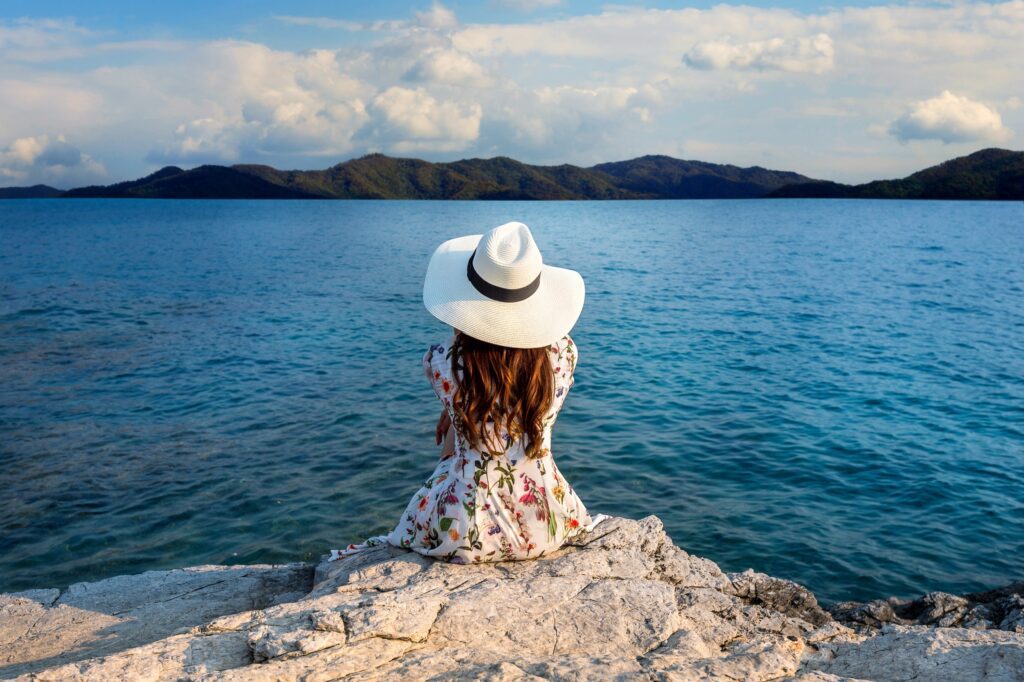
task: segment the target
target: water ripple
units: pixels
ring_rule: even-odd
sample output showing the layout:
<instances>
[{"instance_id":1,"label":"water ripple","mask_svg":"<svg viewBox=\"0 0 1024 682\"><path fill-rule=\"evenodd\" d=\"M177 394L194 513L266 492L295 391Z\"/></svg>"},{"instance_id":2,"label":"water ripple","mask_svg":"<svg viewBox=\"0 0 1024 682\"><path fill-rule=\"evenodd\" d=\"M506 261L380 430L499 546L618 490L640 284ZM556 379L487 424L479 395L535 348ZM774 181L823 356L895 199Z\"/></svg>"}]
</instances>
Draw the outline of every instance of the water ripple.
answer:
<instances>
[{"instance_id":1,"label":"water ripple","mask_svg":"<svg viewBox=\"0 0 1024 682\"><path fill-rule=\"evenodd\" d=\"M423 350L445 332L419 303L423 268L435 243L515 218L532 225L548 262L578 268L587 282L588 302L574 335L581 349L577 383L555 430L555 450L561 467L593 510L635 516L657 513L680 545L736 571L749 566L807 584L826 600L980 589L1018 579L1024 540L1024 246L1019 206L962 202L316 202L0 202L0 567L0 590L30 588L188 564L312 560L328 548L389 529L438 454L432 436L438 406L418 367Z\"/></svg>"}]
</instances>

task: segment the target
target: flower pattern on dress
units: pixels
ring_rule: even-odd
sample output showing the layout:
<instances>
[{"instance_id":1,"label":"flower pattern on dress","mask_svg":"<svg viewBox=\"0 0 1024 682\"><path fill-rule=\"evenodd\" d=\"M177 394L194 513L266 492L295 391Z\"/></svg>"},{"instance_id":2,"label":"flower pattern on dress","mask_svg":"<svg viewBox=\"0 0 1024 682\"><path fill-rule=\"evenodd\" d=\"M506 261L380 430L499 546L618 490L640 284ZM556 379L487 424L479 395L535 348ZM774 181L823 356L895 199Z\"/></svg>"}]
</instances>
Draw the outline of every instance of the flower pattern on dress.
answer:
<instances>
[{"instance_id":1,"label":"flower pattern on dress","mask_svg":"<svg viewBox=\"0 0 1024 682\"><path fill-rule=\"evenodd\" d=\"M551 429L573 383L578 354L572 339L567 335L547 348L554 377L554 394L551 407L544 419L542 454L537 459L526 458L523 442L504 432L486 449L471 449L456 429L454 455L438 462L433 472L411 499L397 526L388 534L342 550L331 550L331 561L372 546L388 543L454 563L469 563L531 559L555 550L593 521L586 508L558 470L551 453ZM451 402L458 378L452 375L450 357L451 340L430 346L423 358L424 375L454 422L456 417Z\"/></svg>"}]
</instances>

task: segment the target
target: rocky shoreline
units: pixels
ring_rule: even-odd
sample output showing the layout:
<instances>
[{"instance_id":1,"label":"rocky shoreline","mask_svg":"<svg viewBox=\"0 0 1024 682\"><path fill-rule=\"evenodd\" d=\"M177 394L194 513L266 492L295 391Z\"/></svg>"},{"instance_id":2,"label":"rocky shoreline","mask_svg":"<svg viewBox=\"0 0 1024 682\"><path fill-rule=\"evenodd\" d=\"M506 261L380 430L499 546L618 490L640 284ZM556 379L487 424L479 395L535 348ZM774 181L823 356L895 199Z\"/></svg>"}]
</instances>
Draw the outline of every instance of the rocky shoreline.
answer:
<instances>
[{"instance_id":1,"label":"rocky shoreline","mask_svg":"<svg viewBox=\"0 0 1024 682\"><path fill-rule=\"evenodd\" d=\"M1024 582L964 597L935 592L916 599L842 603L824 610L811 592L795 583L754 572L724 573L712 561L687 554L672 543L654 516L639 520L612 518L561 551L538 561L468 566L443 564L397 548L378 547L339 562L272 566L205 566L116 577L94 583L0 595L0 680L365 680L388 679L582 680L599 679L702 680L995 680L1024 681Z\"/></svg>"}]
</instances>

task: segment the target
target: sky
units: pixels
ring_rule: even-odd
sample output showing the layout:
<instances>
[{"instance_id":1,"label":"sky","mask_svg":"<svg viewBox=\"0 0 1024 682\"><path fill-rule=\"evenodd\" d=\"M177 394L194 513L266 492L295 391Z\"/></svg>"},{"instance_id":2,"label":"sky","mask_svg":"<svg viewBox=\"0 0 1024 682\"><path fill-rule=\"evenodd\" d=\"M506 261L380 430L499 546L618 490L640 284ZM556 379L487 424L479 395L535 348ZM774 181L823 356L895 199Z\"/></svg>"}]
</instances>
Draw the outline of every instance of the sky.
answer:
<instances>
[{"instance_id":1,"label":"sky","mask_svg":"<svg viewBox=\"0 0 1024 682\"><path fill-rule=\"evenodd\" d=\"M815 3L783 0L742 4L661 1L605 3L580 0L490 0L431 2L324 0L143 3L114 0L5 0L0 5L0 187L43 183L62 188L132 179L169 165L264 163L280 168L320 169L373 152L441 161L507 155L529 163L590 165L648 154L796 171L812 177L849 182L903 176L930 165L986 147L1024 148L1024 2Z\"/></svg>"}]
</instances>

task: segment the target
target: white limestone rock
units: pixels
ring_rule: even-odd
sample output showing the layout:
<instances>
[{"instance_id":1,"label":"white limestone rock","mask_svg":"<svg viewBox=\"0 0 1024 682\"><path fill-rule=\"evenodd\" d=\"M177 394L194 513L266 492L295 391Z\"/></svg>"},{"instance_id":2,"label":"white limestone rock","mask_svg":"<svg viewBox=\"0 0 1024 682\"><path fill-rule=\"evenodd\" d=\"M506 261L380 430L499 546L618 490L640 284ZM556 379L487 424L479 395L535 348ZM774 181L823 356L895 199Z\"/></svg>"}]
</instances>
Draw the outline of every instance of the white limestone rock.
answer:
<instances>
[{"instance_id":1,"label":"white limestone rock","mask_svg":"<svg viewBox=\"0 0 1024 682\"><path fill-rule=\"evenodd\" d=\"M751 571L726 575L714 563L674 547L656 516L638 520L611 518L558 552L537 561L465 566L437 562L395 547L377 547L336 562L291 571L308 576L304 591L279 574L274 589L261 588L242 599L243 582L189 583L184 577L210 579L213 569L205 567L170 576L145 575L79 586L56 599L46 592L0 597L0 613L14 616L0 623L0 650L18 662L0 667L0 677L21 675L20 680L381 680L397 679L492 680L800 680L807 682L926 679L1024 680L1024 635L1010 631L973 631L956 628L892 628L861 634L832 619L808 590L794 583ZM936 596L929 618L971 617L958 600ZM96 632L102 627L129 632L124 615L131 612L138 633L123 635L119 647L107 648ZM189 605L191 617L165 611L174 601ZM1000 618L1017 619L1017 611L1005 608ZM53 626L36 629L36 618Z\"/></svg>"},{"instance_id":2,"label":"white limestone rock","mask_svg":"<svg viewBox=\"0 0 1024 682\"><path fill-rule=\"evenodd\" d=\"M75 583L62 593L57 590L35 590L17 595L0 595L0 679L69 662L107 655L149 643L215 620L219 616L271 605L281 599L293 599L308 592L312 583L312 569L308 565L291 564L279 566L202 566L166 571L151 571L136 575L120 576L92 583Z\"/></svg>"},{"instance_id":3,"label":"white limestone rock","mask_svg":"<svg viewBox=\"0 0 1024 682\"><path fill-rule=\"evenodd\" d=\"M994 630L983 631L961 628L886 625L878 635L860 641L840 642L820 645L817 656L805 662L805 669L851 678L878 680L914 680L918 682L947 682L951 680L965 680L993 682L1019 682L1024 679L1024 638L1016 633Z\"/></svg>"}]
</instances>

